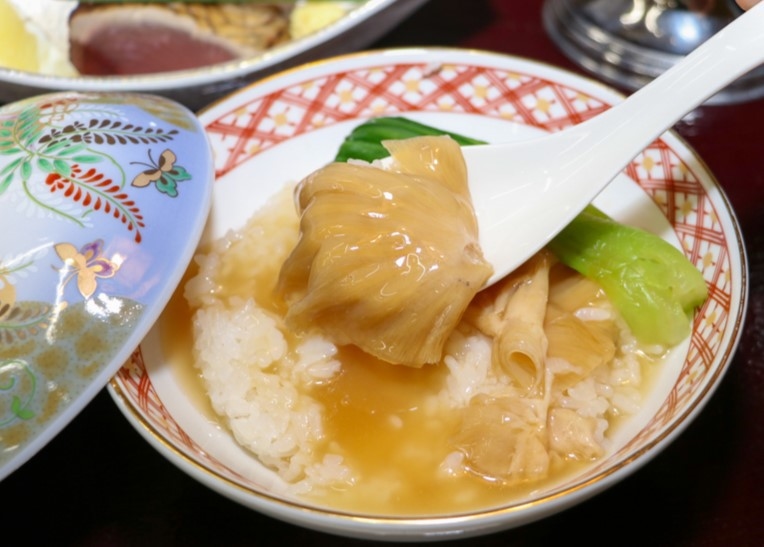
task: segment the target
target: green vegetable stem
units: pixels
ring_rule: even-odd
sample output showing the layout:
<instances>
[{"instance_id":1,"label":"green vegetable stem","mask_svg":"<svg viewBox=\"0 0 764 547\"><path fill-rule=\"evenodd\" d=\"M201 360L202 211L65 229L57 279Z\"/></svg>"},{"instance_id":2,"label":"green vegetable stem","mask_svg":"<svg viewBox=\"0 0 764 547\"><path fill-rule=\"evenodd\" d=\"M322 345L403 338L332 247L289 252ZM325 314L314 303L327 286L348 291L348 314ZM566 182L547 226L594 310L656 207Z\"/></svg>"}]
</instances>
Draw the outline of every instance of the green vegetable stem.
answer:
<instances>
[{"instance_id":1,"label":"green vegetable stem","mask_svg":"<svg viewBox=\"0 0 764 547\"><path fill-rule=\"evenodd\" d=\"M619 311L637 338L643 343L673 346L689 335L691 314L707 299L707 286L700 271L676 248L661 238L646 231L618 223L594 207L589 206L552 240L548 247L562 262L587 277L597 281Z\"/></svg>"}]
</instances>

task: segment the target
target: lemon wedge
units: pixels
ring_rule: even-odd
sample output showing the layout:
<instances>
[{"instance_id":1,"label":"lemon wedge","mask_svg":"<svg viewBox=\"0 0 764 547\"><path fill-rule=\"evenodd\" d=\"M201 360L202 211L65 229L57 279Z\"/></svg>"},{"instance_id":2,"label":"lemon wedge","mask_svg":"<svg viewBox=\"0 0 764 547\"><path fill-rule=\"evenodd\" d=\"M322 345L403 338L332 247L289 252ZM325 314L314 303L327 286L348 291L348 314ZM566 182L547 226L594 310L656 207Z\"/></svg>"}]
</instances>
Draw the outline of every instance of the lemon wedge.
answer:
<instances>
[{"instance_id":1,"label":"lemon wedge","mask_svg":"<svg viewBox=\"0 0 764 547\"><path fill-rule=\"evenodd\" d=\"M0 0L0 67L59 76L75 76L77 72L69 60L68 25L69 14L77 5L77 0Z\"/></svg>"},{"instance_id":2,"label":"lemon wedge","mask_svg":"<svg viewBox=\"0 0 764 547\"><path fill-rule=\"evenodd\" d=\"M342 18L353 6L354 2L340 1L328 1L314 2L304 1L297 4L293 10L290 19L290 36L294 39L298 39L313 33Z\"/></svg>"},{"instance_id":3,"label":"lemon wedge","mask_svg":"<svg viewBox=\"0 0 764 547\"><path fill-rule=\"evenodd\" d=\"M25 23L13 7L5 0L0 0L0 66L15 69L34 72L38 71L38 50L37 39L26 27Z\"/></svg>"}]
</instances>

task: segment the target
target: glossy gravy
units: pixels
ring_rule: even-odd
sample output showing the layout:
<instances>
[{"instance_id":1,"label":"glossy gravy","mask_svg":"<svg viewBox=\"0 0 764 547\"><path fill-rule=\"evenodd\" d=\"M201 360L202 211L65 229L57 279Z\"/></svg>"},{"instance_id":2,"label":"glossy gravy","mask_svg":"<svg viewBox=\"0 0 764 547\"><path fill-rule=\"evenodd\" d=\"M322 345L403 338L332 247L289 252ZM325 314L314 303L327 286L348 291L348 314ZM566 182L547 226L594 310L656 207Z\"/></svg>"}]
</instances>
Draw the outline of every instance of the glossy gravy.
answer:
<instances>
[{"instance_id":1,"label":"glossy gravy","mask_svg":"<svg viewBox=\"0 0 764 547\"><path fill-rule=\"evenodd\" d=\"M548 474L544 479L507 483L471 471L453 460L456 451L454 441L462 422L460 410L452 408L442 396L449 372L443 363L415 368L385 363L351 346L341 346L336 357L341 363L341 371L332 379L302 389L323 407L323 422L326 440L314 450L319 460L325 454L338 454L352 471L352 479L320 493L307 496L321 506L376 515L422 516L462 513L524 501L531 501L572 475L591 465L591 461L578 461L551 454ZM266 258L254 256L247 244L226 246L212 277L211 289L220 301L229 302L232 297L254 298L259 306L284 316L287 308L275 291L279 270L297 236L296 218L279 214L275 207L275 216L256 219L251 236L256 245L265 238L276 250L269 251ZM164 351L186 393L210 421L225 428L225 421L213 411L198 371L194 366L192 324L192 310L183 295L185 281L173 297L159 322ZM568 275L551 275L549 289L556 306L576 311L603 296L595 284L575 282L571 291ZM608 430L609 435L623 418L610 415ZM285 337L292 350L300 340L294 333ZM650 383L644 374L640 389L644 391ZM198 273L190 269L186 281ZM641 370L657 368L643 364Z\"/></svg>"},{"instance_id":2,"label":"glossy gravy","mask_svg":"<svg viewBox=\"0 0 764 547\"><path fill-rule=\"evenodd\" d=\"M343 364L341 373L331 382L311 390L310 395L324 404L327 447L342 455L358 480L354 485L332 490L314 501L334 508L393 515L420 515L468 512L483 508L508 504L515 500L527 499L591 464L585 462L554 460L547 478L525 484L500 484L469 473L451 473L443 468L444 459L453 451L451 440L458 429L459 413L439 406L434 400L447 376L445 367L438 365L415 368L388 365L352 347L343 347L337 357ZM201 378L193 365L191 311L180 290L173 297L159 323L162 330L163 350L180 382L196 406L212 422L220 422L208 401ZM261 306L280 310L284 304L274 300L269 290L260 290ZM241 286L236 275L231 275L222 290L236 293Z\"/></svg>"}]
</instances>

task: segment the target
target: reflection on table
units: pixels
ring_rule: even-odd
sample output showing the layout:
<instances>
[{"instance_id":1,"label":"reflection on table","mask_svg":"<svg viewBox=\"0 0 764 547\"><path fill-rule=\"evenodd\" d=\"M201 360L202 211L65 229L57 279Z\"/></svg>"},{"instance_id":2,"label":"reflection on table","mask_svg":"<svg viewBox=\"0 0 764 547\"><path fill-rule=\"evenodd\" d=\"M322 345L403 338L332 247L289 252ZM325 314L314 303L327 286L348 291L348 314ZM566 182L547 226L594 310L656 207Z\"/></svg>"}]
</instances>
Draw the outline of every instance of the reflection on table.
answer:
<instances>
[{"instance_id":1,"label":"reflection on table","mask_svg":"<svg viewBox=\"0 0 764 547\"><path fill-rule=\"evenodd\" d=\"M630 90L638 89L668 69L743 12L733 0L545 0L543 10L544 25L551 38L570 59L597 77ZM757 69L735 82L711 99L715 104L751 100L764 95L764 69Z\"/></svg>"}]
</instances>

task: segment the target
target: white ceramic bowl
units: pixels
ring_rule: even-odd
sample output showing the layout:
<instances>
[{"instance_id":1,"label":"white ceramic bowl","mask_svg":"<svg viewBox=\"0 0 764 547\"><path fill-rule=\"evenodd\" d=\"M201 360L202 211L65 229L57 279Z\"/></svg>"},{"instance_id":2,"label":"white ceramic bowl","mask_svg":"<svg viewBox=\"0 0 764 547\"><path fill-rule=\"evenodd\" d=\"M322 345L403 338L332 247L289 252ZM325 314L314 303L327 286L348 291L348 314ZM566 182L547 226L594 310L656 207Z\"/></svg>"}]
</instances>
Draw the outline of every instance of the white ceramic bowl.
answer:
<instances>
[{"instance_id":1,"label":"white ceramic bowl","mask_svg":"<svg viewBox=\"0 0 764 547\"><path fill-rule=\"evenodd\" d=\"M129 91L153 93L169 97L195 110L232 91L259 78L298 64L328 56L357 50L371 43L423 4L427 0L368 0L351 11L348 15L313 34L284 44L252 58L224 63L198 69L147 75L103 77L64 77L36 74L0 67L0 104L47 92L60 90L117 92Z\"/></svg>"},{"instance_id":2,"label":"white ceramic bowl","mask_svg":"<svg viewBox=\"0 0 764 547\"><path fill-rule=\"evenodd\" d=\"M341 511L307 502L280 492L273 474L238 446L224 428L206 419L182 378L169 366L161 344L162 331L156 327L109 386L111 394L130 422L161 454L202 483L249 508L301 526L343 535L384 540L430 540L473 536L529 523L585 500L639 469L671 442L692 421L715 390L730 363L739 336L747 298L746 262L738 224L725 196L700 158L673 134L669 132L633 160L625 172L597 198L596 204L619 220L654 231L683 250L702 271L712 295L696 316L691 337L674 351L662 368L641 410L617 431L611 452L576 475L539 490L529 498L480 511L422 517L393 517ZM360 121L373 116L403 114L426 123L489 141L523 138L540 130L555 131L594 114L621 99L619 94L596 83L546 65L502 55L450 49L414 49L350 55L293 69L237 92L200 114L216 153L216 177L212 213L204 237L217 238L231 228L239 228L268 197L288 181L295 181L331 159L343 137Z\"/></svg>"}]
</instances>

